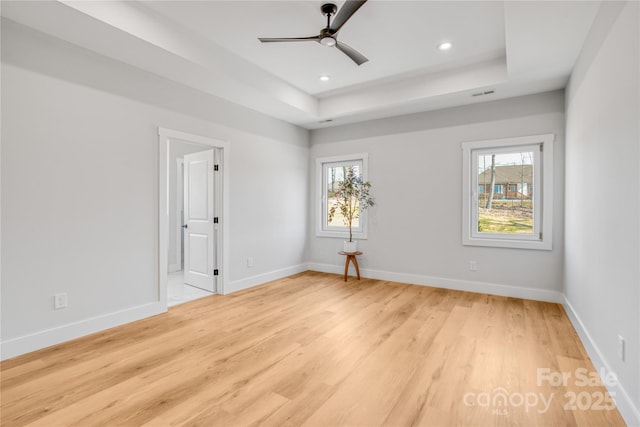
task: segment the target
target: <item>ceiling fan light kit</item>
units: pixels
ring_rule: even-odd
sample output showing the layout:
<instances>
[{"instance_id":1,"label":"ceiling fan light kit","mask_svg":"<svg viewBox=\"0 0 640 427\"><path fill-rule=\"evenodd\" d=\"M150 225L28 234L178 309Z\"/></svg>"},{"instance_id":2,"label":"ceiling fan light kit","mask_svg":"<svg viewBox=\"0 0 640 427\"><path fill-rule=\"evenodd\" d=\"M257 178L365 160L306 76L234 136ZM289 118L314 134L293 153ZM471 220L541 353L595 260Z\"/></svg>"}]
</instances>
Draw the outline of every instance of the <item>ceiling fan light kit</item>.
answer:
<instances>
[{"instance_id":1,"label":"ceiling fan light kit","mask_svg":"<svg viewBox=\"0 0 640 427\"><path fill-rule=\"evenodd\" d=\"M327 36L320 39L320 44L327 47L333 47L335 46L337 42L336 41L333 37L329 36Z\"/></svg>"},{"instance_id":2,"label":"ceiling fan light kit","mask_svg":"<svg viewBox=\"0 0 640 427\"><path fill-rule=\"evenodd\" d=\"M349 46L337 40L337 34L344 25L353 15L367 0L346 0L338 13L337 5L333 3L326 3L321 6L321 11L327 18L327 26L321 30L317 36L286 38L258 38L262 43L281 42L315 41L326 47L335 47L347 56L359 66L368 61L368 58ZM336 16L331 23L331 17Z\"/></svg>"}]
</instances>

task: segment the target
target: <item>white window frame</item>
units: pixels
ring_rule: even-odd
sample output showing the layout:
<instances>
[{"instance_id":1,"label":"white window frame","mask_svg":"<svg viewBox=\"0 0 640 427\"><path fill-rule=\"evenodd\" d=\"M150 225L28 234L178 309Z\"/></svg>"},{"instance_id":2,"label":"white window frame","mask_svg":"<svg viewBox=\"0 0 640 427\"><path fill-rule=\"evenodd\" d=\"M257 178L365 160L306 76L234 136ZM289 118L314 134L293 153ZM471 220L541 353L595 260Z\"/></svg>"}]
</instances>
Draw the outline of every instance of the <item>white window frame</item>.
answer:
<instances>
[{"instance_id":1,"label":"white window frame","mask_svg":"<svg viewBox=\"0 0 640 427\"><path fill-rule=\"evenodd\" d=\"M316 236L321 237L344 238L349 238L348 226L335 226L331 227L327 225L327 186L326 172L329 167L333 167L358 163L360 167L362 181L368 181L368 153L358 153L354 154L317 158L316 161L316 191L318 196L316 210ZM353 238L361 240L367 239L367 211L360 211L359 222L359 226L353 229Z\"/></svg>"},{"instance_id":2,"label":"white window frame","mask_svg":"<svg viewBox=\"0 0 640 427\"><path fill-rule=\"evenodd\" d=\"M492 140L466 142L462 144L463 158L462 219L462 245L527 249L552 250L553 188L553 170L554 134L548 134L538 135ZM533 186L534 228L532 235L527 235L504 233L484 233L478 232L478 211L477 207L478 187L478 167L477 163L478 155L492 153L505 153L530 149L534 152L534 179Z\"/></svg>"}]
</instances>

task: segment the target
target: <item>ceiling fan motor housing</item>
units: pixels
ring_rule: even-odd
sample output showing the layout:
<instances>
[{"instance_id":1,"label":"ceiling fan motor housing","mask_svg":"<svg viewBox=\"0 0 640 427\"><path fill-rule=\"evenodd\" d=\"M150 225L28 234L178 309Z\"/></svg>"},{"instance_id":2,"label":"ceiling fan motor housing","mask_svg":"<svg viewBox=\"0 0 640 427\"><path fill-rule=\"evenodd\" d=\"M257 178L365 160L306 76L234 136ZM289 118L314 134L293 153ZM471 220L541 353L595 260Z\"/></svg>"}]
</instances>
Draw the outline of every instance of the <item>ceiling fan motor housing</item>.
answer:
<instances>
[{"instance_id":1,"label":"ceiling fan motor housing","mask_svg":"<svg viewBox=\"0 0 640 427\"><path fill-rule=\"evenodd\" d=\"M335 33L335 31L329 28L325 28L320 31L320 42L323 46L327 46L330 47L335 46L336 42L335 38L333 36Z\"/></svg>"}]
</instances>

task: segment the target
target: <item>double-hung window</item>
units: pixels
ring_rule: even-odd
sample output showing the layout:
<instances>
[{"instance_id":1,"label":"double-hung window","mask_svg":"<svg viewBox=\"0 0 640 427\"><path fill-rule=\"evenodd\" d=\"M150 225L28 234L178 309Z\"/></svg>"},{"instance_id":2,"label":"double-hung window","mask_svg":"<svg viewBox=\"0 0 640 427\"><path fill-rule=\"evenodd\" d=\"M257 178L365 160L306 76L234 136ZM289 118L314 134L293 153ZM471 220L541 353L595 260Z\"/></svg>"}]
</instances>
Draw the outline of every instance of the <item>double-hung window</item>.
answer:
<instances>
[{"instance_id":1,"label":"double-hung window","mask_svg":"<svg viewBox=\"0 0 640 427\"><path fill-rule=\"evenodd\" d=\"M361 177L363 181L367 181L367 171L368 155L364 153L321 158L316 159L316 182L318 198L316 236L349 238L349 228L344 223L340 213L329 219L329 211L336 201L336 191L343 180L348 168L352 167L355 174ZM355 219L352 225L354 238L367 239L367 220L366 211L359 212L359 218Z\"/></svg>"},{"instance_id":2,"label":"double-hung window","mask_svg":"<svg viewBox=\"0 0 640 427\"><path fill-rule=\"evenodd\" d=\"M463 154L463 245L469 245L537 249L551 250L552 246L553 182L553 149L554 135L549 134L496 140L468 142L462 144Z\"/></svg>"}]
</instances>

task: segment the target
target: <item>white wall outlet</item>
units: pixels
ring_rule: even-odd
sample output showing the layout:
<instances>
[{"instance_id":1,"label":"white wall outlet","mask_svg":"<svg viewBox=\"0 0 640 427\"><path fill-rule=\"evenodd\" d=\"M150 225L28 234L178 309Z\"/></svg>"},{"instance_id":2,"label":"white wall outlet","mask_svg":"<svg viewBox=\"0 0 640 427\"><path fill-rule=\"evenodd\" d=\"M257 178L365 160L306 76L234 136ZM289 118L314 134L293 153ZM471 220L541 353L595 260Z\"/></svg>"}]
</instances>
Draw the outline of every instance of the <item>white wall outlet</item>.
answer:
<instances>
[{"instance_id":1,"label":"white wall outlet","mask_svg":"<svg viewBox=\"0 0 640 427\"><path fill-rule=\"evenodd\" d=\"M469 270L474 272L477 271L477 265L476 261L469 261Z\"/></svg>"},{"instance_id":2,"label":"white wall outlet","mask_svg":"<svg viewBox=\"0 0 640 427\"><path fill-rule=\"evenodd\" d=\"M62 293L54 295L54 309L61 309L67 307L67 293Z\"/></svg>"},{"instance_id":3,"label":"white wall outlet","mask_svg":"<svg viewBox=\"0 0 640 427\"><path fill-rule=\"evenodd\" d=\"M618 354L620 359L624 362L625 360L625 338L620 335L618 335Z\"/></svg>"},{"instance_id":4,"label":"white wall outlet","mask_svg":"<svg viewBox=\"0 0 640 427\"><path fill-rule=\"evenodd\" d=\"M247 267L250 268L254 267L254 258L252 257L248 257L246 261Z\"/></svg>"}]
</instances>

